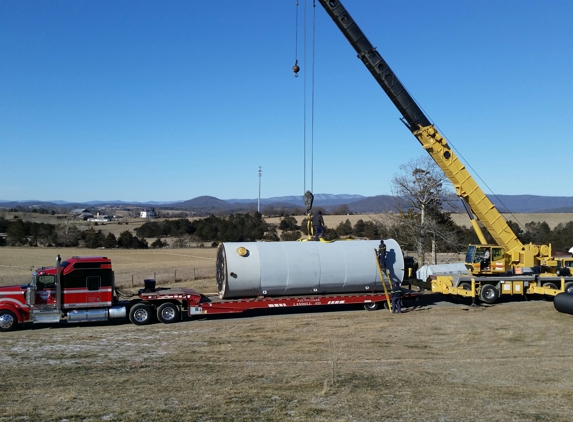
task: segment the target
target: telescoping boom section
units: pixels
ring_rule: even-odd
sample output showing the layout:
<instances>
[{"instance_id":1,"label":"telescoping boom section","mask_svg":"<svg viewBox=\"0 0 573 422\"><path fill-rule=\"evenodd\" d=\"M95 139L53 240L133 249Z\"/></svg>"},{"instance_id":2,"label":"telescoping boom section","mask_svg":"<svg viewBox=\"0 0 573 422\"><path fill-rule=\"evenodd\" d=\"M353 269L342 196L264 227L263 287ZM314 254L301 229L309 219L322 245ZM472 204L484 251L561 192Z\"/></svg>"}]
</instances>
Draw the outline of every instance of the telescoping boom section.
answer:
<instances>
[{"instance_id":1,"label":"telescoping boom section","mask_svg":"<svg viewBox=\"0 0 573 422\"><path fill-rule=\"evenodd\" d=\"M393 71L369 41L340 1L332 0L318 0L355 50L358 56L387 95L400 112L407 127L446 175L453 185L457 194L466 204L490 234L498 247L502 247L504 250L498 266L487 271L474 265L475 256L469 257L468 268L472 273L496 272L504 273L514 267L532 267L537 266L554 267L555 263L551 256L551 245L522 244L505 220L456 155L444 137L438 131L409 94ZM487 244L477 224L472 222L483 245Z\"/></svg>"}]
</instances>

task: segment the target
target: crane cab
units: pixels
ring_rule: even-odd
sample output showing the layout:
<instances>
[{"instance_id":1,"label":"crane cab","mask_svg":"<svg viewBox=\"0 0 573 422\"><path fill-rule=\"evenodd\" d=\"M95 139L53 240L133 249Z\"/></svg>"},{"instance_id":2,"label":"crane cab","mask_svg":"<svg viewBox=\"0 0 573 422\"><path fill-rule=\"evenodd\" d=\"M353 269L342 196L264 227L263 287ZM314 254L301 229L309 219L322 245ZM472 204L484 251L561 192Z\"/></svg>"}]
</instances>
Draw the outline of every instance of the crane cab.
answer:
<instances>
[{"instance_id":1,"label":"crane cab","mask_svg":"<svg viewBox=\"0 0 573 422\"><path fill-rule=\"evenodd\" d=\"M465 260L466 267L472 274L476 275L483 274L483 275L504 273L508 270L506 262L506 256L504 248L497 245L470 245L468 248Z\"/></svg>"}]
</instances>

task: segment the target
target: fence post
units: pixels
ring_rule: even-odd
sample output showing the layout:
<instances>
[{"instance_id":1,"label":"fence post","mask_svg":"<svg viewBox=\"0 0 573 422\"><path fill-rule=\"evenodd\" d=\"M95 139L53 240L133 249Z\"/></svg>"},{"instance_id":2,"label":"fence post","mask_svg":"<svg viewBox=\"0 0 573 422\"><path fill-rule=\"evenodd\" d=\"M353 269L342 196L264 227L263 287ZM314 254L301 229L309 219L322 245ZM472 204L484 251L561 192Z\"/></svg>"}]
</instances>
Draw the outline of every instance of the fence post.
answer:
<instances>
[{"instance_id":1,"label":"fence post","mask_svg":"<svg viewBox=\"0 0 573 422\"><path fill-rule=\"evenodd\" d=\"M175 284L177 281L177 277L176 276L177 270L175 270L174 281Z\"/></svg>"},{"instance_id":2,"label":"fence post","mask_svg":"<svg viewBox=\"0 0 573 422\"><path fill-rule=\"evenodd\" d=\"M156 280L156 272L154 272L154 276L153 279Z\"/></svg>"},{"instance_id":3,"label":"fence post","mask_svg":"<svg viewBox=\"0 0 573 422\"><path fill-rule=\"evenodd\" d=\"M132 273L131 280L132 287L134 287L134 277Z\"/></svg>"},{"instance_id":4,"label":"fence post","mask_svg":"<svg viewBox=\"0 0 573 422\"><path fill-rule=\"evenodd\" d=\"M193 268L193 280L195 280L195 268Z\"/></svg>"}]
</instances>

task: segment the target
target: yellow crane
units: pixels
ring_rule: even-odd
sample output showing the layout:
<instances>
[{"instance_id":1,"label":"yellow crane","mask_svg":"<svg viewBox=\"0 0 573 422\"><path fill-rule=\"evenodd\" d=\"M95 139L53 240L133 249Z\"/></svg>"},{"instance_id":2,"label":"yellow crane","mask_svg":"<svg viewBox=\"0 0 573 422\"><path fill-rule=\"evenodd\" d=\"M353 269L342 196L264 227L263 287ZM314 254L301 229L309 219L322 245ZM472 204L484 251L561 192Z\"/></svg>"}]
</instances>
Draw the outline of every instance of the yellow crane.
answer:
<instances>
[{"instance_id":1,"label":"yellow crane","mask_svg":"<svg viewBox=\"0 0 573 422\"><path fill-rule=\"evenodd\" d=\"M530 294L534 293L555 295L563 291L573 292L573 278L567 268L572 260L555 259L552 255L551 245L522 244L501 214L479 186L449 145L447 141L430 121L407 91L377 50L371 44L339 0L318 0L353 47L364 64L402 115L402 121L448 177L469 214L472 225L481 243L469 246L465 260L465 264L470 276L437 276L428 282L433 291L479 297L484 302L492 303L502 294ZM488 244L478 222L479 221L494 240L496 244Z\"/></svg>"}]
</instances>

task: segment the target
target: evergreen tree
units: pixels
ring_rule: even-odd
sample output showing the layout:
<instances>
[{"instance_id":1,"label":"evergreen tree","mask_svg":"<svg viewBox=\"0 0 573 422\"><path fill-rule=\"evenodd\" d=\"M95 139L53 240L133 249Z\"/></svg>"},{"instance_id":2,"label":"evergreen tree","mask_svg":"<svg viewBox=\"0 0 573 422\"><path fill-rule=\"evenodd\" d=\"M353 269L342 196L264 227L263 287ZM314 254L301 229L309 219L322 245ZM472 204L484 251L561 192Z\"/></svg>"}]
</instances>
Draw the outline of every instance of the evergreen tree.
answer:
<instances>
[{"instance_id":1,"label":"evergreen tree","mask_svg":"<svg viewBox=\"0 0 573 422\"><path fill-rule=\"evenodd\" d=\"M106 249L113 249L117 247L117 241L116 237L113 233L109 233L105 238L103 245Z\"/></svg>"}]
</instances>

